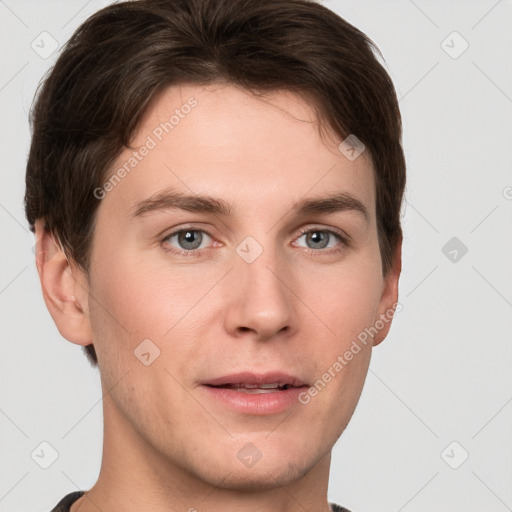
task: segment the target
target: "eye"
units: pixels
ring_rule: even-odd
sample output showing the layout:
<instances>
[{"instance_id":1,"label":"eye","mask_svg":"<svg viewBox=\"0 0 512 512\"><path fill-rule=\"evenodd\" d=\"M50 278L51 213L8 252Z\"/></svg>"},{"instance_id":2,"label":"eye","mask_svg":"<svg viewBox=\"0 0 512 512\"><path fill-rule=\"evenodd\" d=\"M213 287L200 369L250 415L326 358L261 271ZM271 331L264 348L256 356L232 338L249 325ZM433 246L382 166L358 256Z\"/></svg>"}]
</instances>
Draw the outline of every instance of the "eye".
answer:
<instances>
[{"instance_id":1,"label":"eye","mask_svg":"<svg viewBox=\"0 0 512 512\"><path fill-rule=\"evenodd\" d=\"M169 234L162 239L162 243L165 251L178 255L189 256L199 256L205 251L223 245L215 241L211 242L213 239L208 233L203 230L191 228L183 228ZM340 251L348 245L347 239L348 238L332 230L315 228L301 230L299 235L293 245L305 248L312 253L320 254L333 253ZM306 246L299 243L300 239L304 239Z\"/></svg>"},{"instance_id":2,"label":"eye","mask_svg":"<svg viewBox=\"0 0 512 512\"><path fill-rule=\"evenodd\" d=\"M324 229L311 229L307 230L302 230L300 235L297 240L304 238L306 244L306 248L314 250L318 250L335 248L334 251L324 251L327 252L334 252L341 249L346 244L346 240L342 235L330 230ZM336 247L336 245L341 245L342 247ZM305 247L304 246L299 244L299 246Z\"/></svg>"},{"instance_id":3,"label":"eye","mask_svg":"<svg viewBox=\"0 0 512 512\"><path fill-rule=\"evenodd\" d=\"M200 247L204 241L212 238L205 231L201 230L187 228L172 233L166 236L162 241L165 244L176 247L174 249L170 248L166 248L167 251L174 252L181 254L185 254L189 252L197 251L206 247Z\"/></svg>"}]
</instances>

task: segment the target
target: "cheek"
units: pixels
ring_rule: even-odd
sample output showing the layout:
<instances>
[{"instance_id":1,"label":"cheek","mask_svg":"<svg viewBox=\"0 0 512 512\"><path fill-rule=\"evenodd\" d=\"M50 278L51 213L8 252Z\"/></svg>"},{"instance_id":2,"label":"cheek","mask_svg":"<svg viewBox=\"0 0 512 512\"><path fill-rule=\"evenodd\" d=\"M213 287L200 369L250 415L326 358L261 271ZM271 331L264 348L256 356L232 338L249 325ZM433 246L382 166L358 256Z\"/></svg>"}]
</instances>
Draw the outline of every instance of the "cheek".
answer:
<instances>
[{"instance_id":1,"label":"cheek","mask_svg":"<svg viewBox=\"0 0 512 512\"><path fill-rule=\"evenodd\" d=\"M107 324L111 324L114 329L125 333L129 332L134 337L150 338L151 336L160 337L171 327L174 319L185 305L187 294L190 294L190 283L183 287L176 275L167 270L156 270L143 263L130 259L128 255L123 255L119 262L109 268L105 263L96 269L94 293L100 306L104 306L102 318Z\"/></svg>"},{"instance_id":2,"label":"cheek","mask_svg":"<svg viewBox=\"0 0 512 512\"><path fill-rule=\"evenodd\" d=\"M196 271L189 268L174 269L157 265L152 266L130 255L123 255L115 265L107 265L108 255L104 253L103 265L96 265L92 294L95 298L90 307L91 323L99 358L119 368L137 368L141 365L135 358L134 351L145 340L149 339L162 353L179 342L179 351L173 352L173 361L187 358L196 348L197 340L202 338L194 334L213 315L208 301L201 300L216 281L216 275L207 276L204 272L199 279ZM167 360L168 355L159 361Z\"/></svg>"},{"instance_id":3,"label":"cheek","mask_svg":"<svg viewBox=\"0 0 512 512\"><path fill-rule=\"evenodd\" d=\"M179 394L180 388L165 370L168 365L170 349L172 352L172 361L180 369L182 360L189 358L193 350L192 343L179 336L179 320L183 315L188 302L171 280L171 273L151 273L145 268L124 257L122 263L112 266L107 265L97 266L91 294L95 297L90 306L90 317L101 376L106 388L111 390L112 398L117 407L125 411L135 424L143 425L143 430L150 427L144 424L144 417L158 417L158 412L154 409L166 393ZM176 341L177 337L181 343L177 352L168 341ZM150 363L146 366L143 361L147 352ZM154 397L148 401L148 396ZM174 369L170 368L174 376Z\"/></svg>"},{"instance_id":4,"label":"cheek","mask_svg":"<svg viewBox=\"0 0 512 512\"><path fill-rule=\"evenodd\" d=\"M315 416L319 422L328 421L327 417L338 418L335 422L329 423L333 429L332 435L338 435L348 422L359 399L367 373L371 356L372 342L367 330L373 326L376 320L383 282L380 270L380 262L369 251L367 257L363 254L342 266L335 272L309 274L302 284L302 297L305 304L309 305L321 321L308 326L304 324L304 330L314 331L322 347L321 351L310 346L306 350L312 350L309 359L316 362L316 381L314 385L319 394L311 397L312 407L317 407ZM321 330L317 329L320 324Z\"/></svg>"},{"instance_id":5,"label":"cheek","mask_svg":"<svg viewBox=\"0 0 512 512\"><path fill-rule=\"evenodd\" d=\"M383 281L379 266L380 262L366 260L362 257L359 261L355 261L350 265L340 265L338 269L323 273L309 273L306 278L302 280L302 287L301 297L306 306L316 313L321 321L328 329L324 340L329 341L333 349L341 349L362 331L373 324L376 318L382 291Z\"/></svg>"}]
</instances>

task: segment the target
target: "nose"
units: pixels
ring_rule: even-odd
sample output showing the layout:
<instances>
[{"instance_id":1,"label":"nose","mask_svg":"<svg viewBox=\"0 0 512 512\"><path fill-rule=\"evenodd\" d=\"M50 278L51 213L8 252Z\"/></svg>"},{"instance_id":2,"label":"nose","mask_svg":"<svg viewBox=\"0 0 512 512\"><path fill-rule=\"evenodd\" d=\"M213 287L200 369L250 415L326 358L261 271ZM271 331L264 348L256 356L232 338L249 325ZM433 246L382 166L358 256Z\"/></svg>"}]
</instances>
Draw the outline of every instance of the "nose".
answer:
<instances>
[{"instance_id":1,"label":"nose","mask_svg":"<svg viewBox=\"0 0 512 512\"><path fill-rule=\"evenodd\" d=\"M293 286L285 261L281 260L274 252L267 249L256 260L249 263L242 258L235 255L235 268L229 274L229 290L226 290L227 297L224 320L226 329L232 337L248 337L261 341L268 340L278 335L290 336L295 329L295 316Z\"/></svg>"}]
</instances>

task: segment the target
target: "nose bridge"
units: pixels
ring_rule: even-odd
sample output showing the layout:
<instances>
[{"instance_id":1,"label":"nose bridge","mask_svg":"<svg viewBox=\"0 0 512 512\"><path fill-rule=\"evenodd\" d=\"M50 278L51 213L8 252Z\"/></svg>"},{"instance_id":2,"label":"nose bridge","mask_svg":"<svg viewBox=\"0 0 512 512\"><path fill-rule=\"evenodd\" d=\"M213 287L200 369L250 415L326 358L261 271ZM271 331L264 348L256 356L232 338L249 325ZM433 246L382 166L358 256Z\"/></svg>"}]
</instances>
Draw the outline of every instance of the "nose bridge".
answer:
<instances>
[{"instance_id":1,"label":"nose bridge","mask_svg":"<svg viewBox=\"0 0 512 512\"><path fill-rule=\"evenodd\" d=\"M290 330L293 319L293 296L288 288L291 285L287 283L289 274L286 269L286 262L283 256L277 249L270 235L266 237L260 236L261 242L252 237L247 237L237 246L234 261L234 269L231 275L232 288L233 292L230 309L227 315L228 329L239 332L249 329L257 333L259 338L268 338L285 328Z\"/></svg>"}]
</instances>

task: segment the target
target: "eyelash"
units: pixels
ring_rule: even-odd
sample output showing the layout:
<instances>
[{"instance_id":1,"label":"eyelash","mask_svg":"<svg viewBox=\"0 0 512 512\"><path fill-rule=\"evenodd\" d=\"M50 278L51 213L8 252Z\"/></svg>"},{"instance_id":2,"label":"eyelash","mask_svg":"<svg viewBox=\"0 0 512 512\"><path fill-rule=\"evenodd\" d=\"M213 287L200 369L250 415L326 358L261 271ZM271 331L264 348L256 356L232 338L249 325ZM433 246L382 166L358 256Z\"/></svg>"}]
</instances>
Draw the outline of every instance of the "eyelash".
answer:
<instances>
[{"instance_id":1,"label":"eyelash","mask_svg":"<svg viewBox=\"0 0 512 512\"><path fill-rule=\"evenodd\" d=\"M301 230L294 240L301 238L304 235L313 232L324 232L337 238L340 242L340 244L334 248L324 249L319 249L303 248L309 253L315 257L334 254L340 252L349 245L347 237L336 231L329 229L315 227ZM200 249L182 250L174 248L165 247L164 244L171 238L183 232L191 231L194 232L200 232L208 236L213 239L213 237L206 231L202 229L197 229L192 226L179 229L165 236L161 241L164 251L176 255L190 257L198 257L202 256L204 252L208 252L215 248L209 247Z\"/></svg>"}]
</instances>

